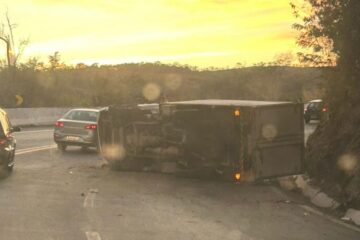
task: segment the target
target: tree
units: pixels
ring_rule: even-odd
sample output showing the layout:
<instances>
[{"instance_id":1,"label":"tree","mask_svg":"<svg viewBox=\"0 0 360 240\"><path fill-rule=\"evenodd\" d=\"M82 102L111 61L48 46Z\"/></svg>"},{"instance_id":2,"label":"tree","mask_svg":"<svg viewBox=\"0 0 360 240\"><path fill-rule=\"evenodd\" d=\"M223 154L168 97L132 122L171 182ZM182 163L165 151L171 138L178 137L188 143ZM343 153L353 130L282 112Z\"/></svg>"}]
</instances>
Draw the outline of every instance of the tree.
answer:
<instances>
[{"instance_id":1,"label":"tree","mask_svg":"<svg viewBox=\"0 0 360 240\"><path fill-rule=\"evenodd\" d=\"M60 60L61 62L61 56L59 52L57 50L53 55L49 55L48 58L50 66L51 71L52 70L54 70L60 67L61 65Z\"/></svg>"},{"instance_id":2,"label":"tree","mask_svg":"<svg viewBox=\"0 0 360 240\"><path fill-rule=\"evenodd\" d=\"M292 53L290 52L286 52L278 54L274 57L274 61L273 64L277 66L292 66L290 65L294 64L294 57Z\"/></svg>"},{"instance_id":3,"label":"tree","mask_svg":"<svg viewBox=\"0 0 360 240\"><path fill-rule=\"evenodd\" d=\"M4 22L0 27L0 40L4 42L6 46L6 58L8 67L16 67L18 60L21 56L26 46L28 45L29 41L28 39L23 39L19 41L17 45L15 43L14 35L13 31L16 26L16 24L12 24L10 19L7 12L6 12L5 17L6 21L5 25Z\"/></svg>"},{"instance_id":4,"label":"tree","mask_svg":"<svg viewBox=\"0 0 360 240\"><path fill-rule=\"evenodd\" d=\"M26 69L30 69L34 71L40 71L44 69L45 67L44 68L44 63L39 60L39 58L35 57L30 57L25 63L21 64L21 68Z\"/></svg>"},{"instance_id":5,"label":"tree","mask_svg":"<svg viewBox=\"0 0 360 240\"><path fill-rule=\"evenodd\" d=\"M306 153L306 165L309 173L318 178L327 180L339 189L343 189L338 194L342 196L345 204L353 204L360 206L360 119L360 44L360 0L306 0L307 5L299 7L292 4L296 16L302 17L302 23L298 23L293 26L301 32L298 41L298 45L311 50L303 55L303 61L307 61L319 66L334 66L332 75L328 78L328 84L326 96L330 111L330 117L328 121L322 123L308 141ZM344 168L342 163L344 159L351 168Z\"/></svg>"}]
</instances>

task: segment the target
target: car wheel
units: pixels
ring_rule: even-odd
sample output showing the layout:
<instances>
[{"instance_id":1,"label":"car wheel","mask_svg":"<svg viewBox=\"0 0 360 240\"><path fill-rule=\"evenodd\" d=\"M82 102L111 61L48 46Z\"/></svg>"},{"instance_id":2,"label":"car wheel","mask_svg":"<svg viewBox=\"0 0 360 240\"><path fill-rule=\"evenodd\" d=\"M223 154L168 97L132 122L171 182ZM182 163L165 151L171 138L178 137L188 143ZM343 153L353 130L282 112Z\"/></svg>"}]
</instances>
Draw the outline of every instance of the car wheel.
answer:
<instances>
[{"instance_id":1,"label":"car wheel","mask_svg":"<svg viewBox=\"0 0 360 240\"><path fill-rule=\"evenodd\" d=\"M4 162L0 164L0 178L3 178L9 176L10 172L13 170L13 164L12 166L8 166L7 162Z\"/></svg>"},{"instance_id":2,"label":"car wheel","mask_svg":"<svg viewBox=\"0 0 360 240\"><path fill-rule=\"evenodd\" d=\"M63 152L64 151L66 151L67 145L62 143L58 143L57 146L59 150Z\"/></svg>"},{"instance_id":3,"label":"car wheel","mask_svg":"<svg viewBox=\"0 0 360 240\"><path fill-rule=\"evenodd\" d=\"M10 172L13 171L14 166L15 154L15 150L12 154L11 159L10 157L10 162L12 162L12 165L9 166L8 164L7 170Z\"/></svg>"}]
</instances>

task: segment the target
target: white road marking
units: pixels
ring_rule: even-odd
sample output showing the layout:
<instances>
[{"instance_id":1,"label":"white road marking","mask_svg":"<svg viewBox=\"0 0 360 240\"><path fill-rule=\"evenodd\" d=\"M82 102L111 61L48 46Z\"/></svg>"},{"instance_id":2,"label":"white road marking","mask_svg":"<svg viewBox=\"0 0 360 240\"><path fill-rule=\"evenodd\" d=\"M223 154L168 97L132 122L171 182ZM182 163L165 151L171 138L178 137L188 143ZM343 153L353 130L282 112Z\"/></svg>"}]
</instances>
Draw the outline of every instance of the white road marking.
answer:
<instances>
[{"instance_id":1,"label":"white road marking","mask_svg":"<svg viewBox=\"0 0 360 240\"><path fill-rule=\"evenodd\" d=\"M87 193L84 200L83 207L86 208L94 208L94 204L96 195L98 193L98 189L90 189Z\"/></svg>"},{"instance_id":2,"label":"white road marking","mask_svg":"<svg viewBox=\"0 0 360 240\"><path fill-rule=\"evenodd\" d=\"M87 240L101 240L100 234L97 232L85 232Z\"/></svg>"},{"instance_id":3,"label":"white road marking","mask_svg":"<svg viewBox=\"0 0 360 240\"><path fill-rule=\"evenodd\" d=\"M23 131L14 133L15 135L19 134L30 133L45 132L51 132L55 130L51 129L45 129L43 130L35 130Z\"/></svg>"},{"instance_id":4,"label":"white road marking","mask_svg":"<svg viewBox=\"0 0 360 240\"><path fill-rule=\"evenodd\" d=\"M54 145L50 145L35 147L22 149L18 149L15 154L16 155L20 155L24 154L29 153L40 151L56 148L56 145L52 144Z\"/></svg>"}]
</instances>

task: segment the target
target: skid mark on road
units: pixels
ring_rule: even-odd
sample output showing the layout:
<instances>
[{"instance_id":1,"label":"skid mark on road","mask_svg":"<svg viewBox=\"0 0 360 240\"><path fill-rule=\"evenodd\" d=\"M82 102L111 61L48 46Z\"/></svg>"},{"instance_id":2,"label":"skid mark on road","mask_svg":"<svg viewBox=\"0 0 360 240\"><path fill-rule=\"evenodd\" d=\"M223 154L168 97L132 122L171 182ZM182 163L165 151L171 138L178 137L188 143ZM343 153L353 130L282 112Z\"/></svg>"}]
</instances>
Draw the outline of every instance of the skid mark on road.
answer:
<instances>
[{"instance_id":1,"label":"skid mark on road","mask_svg":"<svg viewBox=\"0 0 360 240\"><path fill-rule=\"evenodd\" d=\"M94 204L96 195L98 193L98 189L90 189L86 194L83 205L84 208L94 208Z\"/></svg>"},{"instance_id":2,"label":"skid mark on road","mask_svg":"<svg viewBox=\"0 0 360 240\"><path fill-rule=\"evenodd\" d=\"M97 232L85 232L87 240L101 240L100 234Z\"/></svg>"},{"instance_id":3,"label":"skid mark on road","mask_svg":"<svg viewBox=\"0 0 360 240\"><path fill-rule=\"evenodd\" d=\"M56 145L53 144L51 145L42 146L29 148L24 149L20 149L16 151L15 155L20 155L34 152L46 150L52 149L56 148Z\"/></svg>"}]
</instances>

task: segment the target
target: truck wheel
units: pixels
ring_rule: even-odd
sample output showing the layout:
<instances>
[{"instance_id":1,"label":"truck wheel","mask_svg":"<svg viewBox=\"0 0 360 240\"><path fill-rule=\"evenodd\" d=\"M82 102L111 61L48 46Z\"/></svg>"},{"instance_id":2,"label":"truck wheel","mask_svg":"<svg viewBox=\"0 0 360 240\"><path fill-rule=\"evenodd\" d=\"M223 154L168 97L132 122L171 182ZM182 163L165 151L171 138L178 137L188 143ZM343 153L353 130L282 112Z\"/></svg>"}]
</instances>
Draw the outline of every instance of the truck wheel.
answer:
<instances>
[{"instance_id":1,"label":"truck wheel","mask_svg":"<svg viewBox=\"0 0 360 240\"><path fill-rule=\"evenodd\" d=\"M57 146L58 149L63 152L66 151L67 145L62 143L58 143Z\"/></svg>"}]
</instances>

